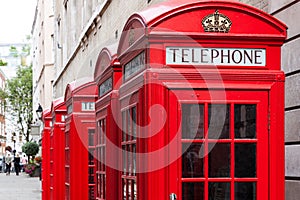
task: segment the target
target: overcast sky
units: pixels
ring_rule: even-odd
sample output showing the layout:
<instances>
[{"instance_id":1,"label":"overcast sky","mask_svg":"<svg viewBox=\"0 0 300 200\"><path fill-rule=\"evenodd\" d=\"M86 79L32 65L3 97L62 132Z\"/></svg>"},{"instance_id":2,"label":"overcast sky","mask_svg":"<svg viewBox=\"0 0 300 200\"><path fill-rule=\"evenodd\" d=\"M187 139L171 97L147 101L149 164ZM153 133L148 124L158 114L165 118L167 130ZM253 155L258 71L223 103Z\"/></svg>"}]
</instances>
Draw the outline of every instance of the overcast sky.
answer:
<instances>
[{"instance_id":1,"label":"overcast sky","mask_svg":"<svg viewBox=\"0 0 300 200\"><path fill-rule=\"evenodd\" d=\"M0 0L0 9L1 7L0 16L0 43L16 43L25 41L26 35L30 35L32 27L35 11L36 4L37 0Z\"/></svg>"}]
</instances>

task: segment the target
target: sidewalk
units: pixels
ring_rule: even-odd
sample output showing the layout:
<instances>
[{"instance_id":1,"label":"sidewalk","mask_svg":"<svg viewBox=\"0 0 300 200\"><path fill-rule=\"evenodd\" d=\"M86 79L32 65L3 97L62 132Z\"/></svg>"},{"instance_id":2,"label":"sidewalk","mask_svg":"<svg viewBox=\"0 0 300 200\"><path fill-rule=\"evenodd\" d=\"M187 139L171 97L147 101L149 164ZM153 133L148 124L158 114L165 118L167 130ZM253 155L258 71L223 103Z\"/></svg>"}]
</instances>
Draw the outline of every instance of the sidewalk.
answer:
<instances>
[{"instance_id":1,"label":"sidewalk","mask_svg":"<svg viewBox=\"0 0 300 200\"><path fill-rule=\"evenodd\" d=\"M11 173L8 177L5 173L0 173L0 199L19 200L41 200L41 182L38 177L29 177L26 173L22 173L18 176L17 177L15 173Z\"/></svg>"}]
</instances>

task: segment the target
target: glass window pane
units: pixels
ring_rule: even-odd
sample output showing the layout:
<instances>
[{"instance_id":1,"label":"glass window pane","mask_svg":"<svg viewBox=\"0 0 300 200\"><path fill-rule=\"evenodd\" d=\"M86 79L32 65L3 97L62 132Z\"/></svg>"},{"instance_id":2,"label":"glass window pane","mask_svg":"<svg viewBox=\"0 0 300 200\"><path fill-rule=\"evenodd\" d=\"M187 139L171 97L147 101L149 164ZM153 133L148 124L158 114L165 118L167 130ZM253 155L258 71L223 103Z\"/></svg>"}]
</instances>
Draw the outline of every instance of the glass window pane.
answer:
<instances>
[{"instance_id":1,"label":"glass window pane","mask_svg":"<svg viewBox=\"0 0 300 200\"><path fill-rule=\"evenodd\" d=\"M126 174L127 165L126 154L126 146L122 146L122 154L123 168L123 174Z\"/></svg>"},{"instance_id":2,"label":"glass window pane","mask_svg":"<svg viewBox=\"0 0 300 200\"><path fill-rule=\"evenodd\" d=\"M201 144L197 144L193 143L195 144L183 144L182 147L183 151L185 151L182 156L182 177L188 178L199 177L203 177L204 172L203 161L203 156L204 146Z\"/></svg>"},{"instance_id":3,"label":"glass window pane","mask_svg":"<svg viewBox=\"0 0 300 200\"><path fill-rule=\"evenodd\" d=\"M235 126L234 128L235 134L235 138L256 138L256 105L235 105L234 108L234 122Z\"/></svg>"},{"instance_id":4,"label":"glass window pane","mask_svg":"<svg viewBox=\"0 0 300 200\"><path fill-rule=\"evenodd\" d=\"M209 104L208 109L208 120L209 126L208 130L209 138L212 139L228 139L230 134L229 135L230 127L229 128L230 120L229 118L230 114L230 106L226 104Z\"/></svg>"},{"instance_id":5,"label":"glass window pane","mask_svg":"<svg viewBox=\"0 0 300 200\"><path fill-rule=\"evenodd\" d=\"M132 166L133 162L132 158L131 145L127 145L127 158L128 160L127 161L128 165L127 163L129 175L131 175L133 170Z\"/></svg>"},{"instance_id":6,"label":"glass window pane","mask_svg":"<svg viewBox=\"0 0 300 200\"><path fill-rule=\"evenodd\" d=\"M256 177L256 144L247 144L244 143L240 144L235 144L235 177Z\"/></svg>"},{"instance_id":7,"label":"glass window pane","mask_svg":"<svg viewBox=\"0 0 300 200\"><path fill-rule=\"evenodd\" d=\"M133 150L132 148L133 158L133 174L135 177L136 173L136 144L133 144L132 146Z\"/></svg>"},{"instance_id":8,"label":"glass window pane","mask_svg":"<svg viewBox=\"0 0 300 200\"><path fill-rule=\"evenodd\" d=\"M235 185L235 200L256 200L256 183L252 182L236 182Z\"/></svg>"},{"instance_id":9,"label":"glass window pane","mask_svg":"<svg viewBox=\"0 0 300 200\"><path fill-rule=\"evenodd\" d=\"M127 186L128 192L127 191L128 199L129 200L134 200L132 199L133 195L132 197L133 193L132 188L132 180L128 179L130 180L127 180L128 188Z\"/></svg>"},{"instance_id":10,"label":"glass window pane","mask_svg":"<svg viewBox=\"0 0 300 200\"><path fill-rule=\"evenodd\" d=\"M224 182L210 182L209 185L209 200L230 200L230 183Z\"/></svg>"},{"instance_id":11,"label":"glass window pane","mask_svg":"<svg viewBox=\"0 0 300 200\"><path fill-rule=\"evenodd\" d=\"M126 113L124 110L122 113L122 141L126 141L126 130L127 132L126 127L126 121L127 123L126 118Z\"/></svg>"},{"instance_id":12,"label":"glass window pane","mask_svg":"<svg viewBox=\"0 0 300 200\"><path fill-rule=\"evenodd\" d=\"M127 184L126 183L126 179L122 179L123 181L122 180L123 184L122 182L123 188L123 200L126 200L127 194L127 189L126 191Z\"/></svg>"},{"instance_id":13,"label":"glass window pane","mask_svg":"<svg viewBox=\"0 0 300 200\"><path fill-rule=\"evenodd\" d=\"M201 105L195 104L183 104L182 107L182 138L185 139L192 139L197 138L195 139L200 139L204 137L204 118L203 120L204 112L204 105L200 104Z\"/></svg>"},{"instance_id":14,"label":"glass window pane","mask_svg":"<svg viewBox=\"0 0 300 200\"><path fill-rule=\"evenodd\" d=\"M209 151L210 151L208 156L209 172L209 177L230 177L230 156L231 158L230 149L230 144L217 143L215 144L209 144Z\"/></svg>"},{"instance_id":15,"label":"glass window pane","mask_svg":"<svg viewBox=\"0 0 300 200\"><path fill-rule=\"evenodd\" d=\"M126 112L127 124L126 123L127 131L127 138L128 136L127 141L130 140L132 140L132 131L131 127L132 129L131 124L132 126L131 122L132 118L131 120L130 110L129 108Z\"/></svg>"},{"instance_id":16,"label":"glass window pane","mask_svg":"<svg viewBox=\"0 0 300 200\"><path fill-rule=\"evenodd\" d=\"M135 180L133 180L133 199L136 200L137 200L137 185Z\"/></svg>"},{"instance_id":17,"label":"glass window pane","mask_svg":"<svg viewBox=\"0 0 300 200\"><path fill-rule=\"evenodd\" d=\"M133 107L132 110L132 122L133 120L132 127L133 127L132 130L133 140L137 139L136 138L136 126L137 128L136 123L136 107Z\"/></svg>"},{"instance_id":18,"label":"glass window pane","mask_svg":"<svg viewBox=\"0 0 300 200\"><path fill-rule=\"evenodd\" d=\"M198 182L200 183L187 182L189 183L182 183L182 200L203 200L204 198L204 183Z\"/></svg>"},{"instance_id":19,"label":"glass window pane","mask_svg":"<svg viewBox=\"0 0 300 200\"><path fill-rule=\"evenodd\" d=\"M103 141L102 139L104 145L106 142L106 120L104 119L103 118L102 122L103 136L102 134L103 137Z\"/></svg>"}]
</instances>

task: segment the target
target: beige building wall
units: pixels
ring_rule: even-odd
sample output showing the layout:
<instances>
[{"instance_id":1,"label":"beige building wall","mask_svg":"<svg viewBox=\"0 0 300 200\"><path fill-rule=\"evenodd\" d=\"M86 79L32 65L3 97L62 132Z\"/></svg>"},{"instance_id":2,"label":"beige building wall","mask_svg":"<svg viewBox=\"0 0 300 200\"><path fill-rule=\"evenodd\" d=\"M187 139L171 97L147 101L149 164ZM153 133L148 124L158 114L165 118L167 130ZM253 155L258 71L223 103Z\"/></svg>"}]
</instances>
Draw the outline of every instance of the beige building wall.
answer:
<instances>
[{"instance_id":1,"label":"beige building wall","mask_svg":"<svg viewBox=\"0 0 300 200\"><path fill-rule=\"evenodd\" d=\"M89 80L93 79L93 75L96 62L99 53L103 47L110 44L117 43L121 34L124 25L129 16L135 12L140 10L152 4L163 1L161 0L153 0L149 3L145 1L127 0L129 1L115 0L96 0L92 1L88 0L81 2L64 0L65 1L56 1L55 9L56 7L55 16L59 17L55 24L57 37L56 38L61 47L57 49L56 60L56 77L54 81L54 95L56 98L64 95L66 85L70 82L79 79L85 79Z\"/></svg>"},{"instance_id":2,"label":"beige building wall","mask_svg":"<svg viewBox=\"0 0 300 200\"><path fill-rule=\"evenodd\" d=\"M54 77L54 50L53 46L54 36L54 24L53 1L51 0L38 0L37 3L35 16L33 25L32 30L32 36L33 44L32 42L33 72L33 110L35 111L38 107L39 102L44 109L50 107L53 98L52 85ZM34 119L38 118L35 113L34 113Z\"/></svg>"},{"instance_id":3,"label":"beige building wall","mask_svg":"<svg viewBox=\"0 0 300 200\"><path fill-rule=\"evenodd\" d=\"M300 14L300 1L292 0L275 0L270 5L270 13L288 25L288 37L282 49L282 67L286 75L285 98L285 135L286 151L285 156L286 194L286 200L298 200L300 196L300 28L299 24Z\"/></svg>"}]
</instances>

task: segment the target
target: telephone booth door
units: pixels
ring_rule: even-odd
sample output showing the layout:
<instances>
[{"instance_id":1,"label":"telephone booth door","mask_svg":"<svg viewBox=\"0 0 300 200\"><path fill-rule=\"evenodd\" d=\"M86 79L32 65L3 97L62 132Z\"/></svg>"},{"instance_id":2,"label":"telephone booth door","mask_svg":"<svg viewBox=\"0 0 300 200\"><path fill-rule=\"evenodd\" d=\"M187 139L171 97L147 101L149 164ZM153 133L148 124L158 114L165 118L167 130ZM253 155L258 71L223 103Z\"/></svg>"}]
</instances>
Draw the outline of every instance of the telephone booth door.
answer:
<instances>
[{"instance_id":1,"label":"telephone booth door","mask_svg":"<svg viewBox=\"0 0 300 200\"><path fill-rule=\"evenodd\" d=\"M173 116L177 116L178 131L172 137L177 138L178 143L177 148L177 153L170 151L170 160L175 155L181 155L179 159L169 167L171 184L170 193L170 199L195 200L230 200L262 200L269 199L268 190L268 164L269 139L268 128L268 91L215 91L204 90L202 91L194 91L196 98L192 100L189 99L191 95L190 91L170 92L170 104L177 105L174 109L170 110L169 116L172 121L176 120ZM175 125L170 122L169 125Z\"/></svg>"}]
</instances>

